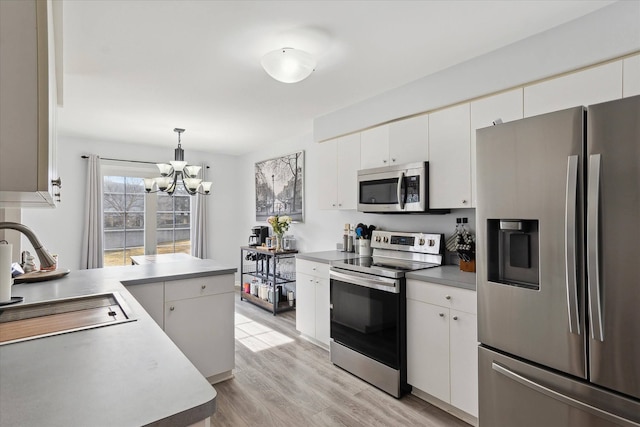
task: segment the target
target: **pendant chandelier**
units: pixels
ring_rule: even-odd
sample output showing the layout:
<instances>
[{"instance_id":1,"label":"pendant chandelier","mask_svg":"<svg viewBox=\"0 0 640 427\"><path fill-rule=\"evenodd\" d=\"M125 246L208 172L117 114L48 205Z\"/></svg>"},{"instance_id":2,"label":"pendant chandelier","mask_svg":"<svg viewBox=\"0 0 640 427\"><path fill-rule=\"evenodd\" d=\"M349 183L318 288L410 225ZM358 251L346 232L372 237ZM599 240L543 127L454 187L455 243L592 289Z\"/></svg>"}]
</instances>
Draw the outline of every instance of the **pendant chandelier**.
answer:
<instances>
[{"instance_id":1,"label":"pendant chandelier","mask_svg":"<svg viewBox=\"0 0 640 427\"><path fill-rule=\"evenodd\" d=\"M174 132L178 133L178 146L175 150L174 160L169 163L160 163L156 164L160 172L161 177L144 179L146 193L162 191L172 196L180 184L183 186L188 194L193 195L200 194L209 195L212 184L212 182L204 182L197 177L201 169L201 166L188 165L184 158L184 151L181 146L181 135L186 129L175 128Z\"/></svg>"}]
</instances>

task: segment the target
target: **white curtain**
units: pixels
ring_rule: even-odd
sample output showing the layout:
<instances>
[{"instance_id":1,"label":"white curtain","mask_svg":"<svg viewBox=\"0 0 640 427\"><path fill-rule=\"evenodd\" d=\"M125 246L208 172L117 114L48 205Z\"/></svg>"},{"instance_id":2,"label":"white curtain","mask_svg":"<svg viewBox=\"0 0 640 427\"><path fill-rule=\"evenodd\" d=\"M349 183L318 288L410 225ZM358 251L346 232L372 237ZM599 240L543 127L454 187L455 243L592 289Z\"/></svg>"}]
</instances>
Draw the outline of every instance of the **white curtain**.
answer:
<instances>
[{"instance_id":1,"label":"white curtain","mask_svg":"<svg viewBox=\"0 0 640 427\"><path fill-rule=\"evenodd\" d=\"M99 268L103 267L103 205L102 201L103 195L103 179L101 173L99 156L95 155L89 155L87 170L85 205L85 216L80 269L84 269Z\"/></svg>"},{"instance_id":2,"label":"white curtain","mask_svg":"<svg viewBox=\"0 0 640 427\"><path fill-rule=\"evenodd\" d=\"M192 199L191 208L191 255L203 259L207 258L207 249L206 210L207 198L211 196L198 194ZM204 181L206 166L202 164L202 176Z\"/></svg>"}]
</instances>

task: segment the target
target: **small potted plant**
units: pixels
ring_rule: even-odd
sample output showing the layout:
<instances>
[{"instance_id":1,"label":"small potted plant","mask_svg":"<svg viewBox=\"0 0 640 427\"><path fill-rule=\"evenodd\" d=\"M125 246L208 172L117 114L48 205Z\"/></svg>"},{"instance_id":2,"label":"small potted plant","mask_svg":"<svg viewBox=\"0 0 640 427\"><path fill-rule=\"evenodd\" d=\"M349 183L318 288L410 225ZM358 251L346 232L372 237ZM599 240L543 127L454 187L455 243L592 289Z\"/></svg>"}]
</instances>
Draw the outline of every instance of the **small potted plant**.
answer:
<instances>
[{"instance_id":1,"label":"small potted plant","mask_svg":"<svg viewBox=\"0 0 640 427\"><path fill-rule=\"evenodd\" d=\"M284 233L288 230L293 219L289 216L283 215L284 216L277 215L273 216L270 216L267 220L273 229L273 232L276 237L276 252L282 252L282 241Z\"/></svg>"}]
</instances>

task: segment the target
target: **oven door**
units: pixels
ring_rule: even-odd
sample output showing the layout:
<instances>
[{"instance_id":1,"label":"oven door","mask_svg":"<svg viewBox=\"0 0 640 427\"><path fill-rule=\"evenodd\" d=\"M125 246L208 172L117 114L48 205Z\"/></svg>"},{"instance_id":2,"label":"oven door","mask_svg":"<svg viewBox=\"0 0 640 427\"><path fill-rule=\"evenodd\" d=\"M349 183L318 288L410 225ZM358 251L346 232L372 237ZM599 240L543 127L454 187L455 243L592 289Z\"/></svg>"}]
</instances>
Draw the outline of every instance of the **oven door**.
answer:
<instances>
[{"instance_id":1,"label":"oven door","mask_svg":"<svg viewBox=\"0 0 640 427\"><path fill-rule=\"evenodd\" d=\"M403 279L393 279L344 270L337 271L332 268L330 272L330 334L334 341L392 368L401 369L401 346L403 338L403 324L404 314L401 307L403 288L401 284Z\"/></svg>"}]
</instances>

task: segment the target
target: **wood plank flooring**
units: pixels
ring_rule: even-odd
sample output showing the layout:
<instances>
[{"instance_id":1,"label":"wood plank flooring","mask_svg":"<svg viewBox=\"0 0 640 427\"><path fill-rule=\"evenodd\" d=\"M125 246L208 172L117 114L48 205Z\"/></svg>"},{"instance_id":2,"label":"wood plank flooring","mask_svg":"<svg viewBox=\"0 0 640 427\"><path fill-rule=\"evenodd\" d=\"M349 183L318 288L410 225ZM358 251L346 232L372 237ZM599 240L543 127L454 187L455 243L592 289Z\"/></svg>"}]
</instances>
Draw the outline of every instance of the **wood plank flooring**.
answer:
<instances>
[{"instance_id":1,"label":"wood plank flooring","mask_svg":"<svg viewBox=\"0 0 640 427\"><path fill-rule=\"evenodd\" d=\"M330 361L328 352L300 338L295 328L295 311L283 313L276 316L245 301L240 301L237 294L236 303L236 368L234 378L215 385L217 392L217 410L212 419L211 426L279 426L386 426L469 427L469 425L441 410L411 395L407 395L398 400L333 365Z\"/></svg>"}]
</instances>

